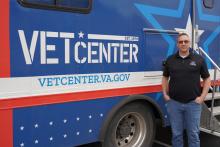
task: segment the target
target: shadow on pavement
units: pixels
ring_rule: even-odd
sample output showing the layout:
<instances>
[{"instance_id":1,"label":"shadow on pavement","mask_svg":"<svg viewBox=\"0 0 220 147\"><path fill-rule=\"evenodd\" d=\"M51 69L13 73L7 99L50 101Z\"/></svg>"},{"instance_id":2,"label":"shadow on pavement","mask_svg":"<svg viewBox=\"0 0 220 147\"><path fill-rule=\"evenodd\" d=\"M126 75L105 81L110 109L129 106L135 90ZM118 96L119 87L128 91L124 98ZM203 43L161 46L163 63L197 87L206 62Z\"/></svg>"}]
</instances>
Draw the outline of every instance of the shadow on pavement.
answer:
<instances>
[{"instance_id":1,"label":"shadow on pavement","mask_svg":"<svg viewBox=\"0 0 220 147\"><path fill-rule=\"evenodd\" d=\"M160 123L157 123L156 140L157 141L170 145L171 145L171 131L170 127L169 127L164 128L163 126L162 128ZM201 143L201 147L220 147L220 137L217 137L203 132L202 131L200 135ZM101 147L101 144L99 143L94 143L85 145L81 146L77 146L80 147ZM165 147L164 145L160 145L156 143L154 143L153 147ZM185 144L188 144L187 143L187 138L185 134L184 138L185 140ZM187 147L189 146L185 145L185 147Z\"/></svg>"}]
</instances>

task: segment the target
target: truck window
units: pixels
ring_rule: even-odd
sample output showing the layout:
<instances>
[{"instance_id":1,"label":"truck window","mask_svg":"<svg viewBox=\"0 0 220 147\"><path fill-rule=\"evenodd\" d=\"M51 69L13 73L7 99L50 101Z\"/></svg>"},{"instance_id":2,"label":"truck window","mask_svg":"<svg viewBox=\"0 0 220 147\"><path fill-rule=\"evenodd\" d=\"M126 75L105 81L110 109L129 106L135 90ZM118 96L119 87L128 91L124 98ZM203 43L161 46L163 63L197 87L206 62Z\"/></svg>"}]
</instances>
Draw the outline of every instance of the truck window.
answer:
<instances>
[{"instance_id":1,"label":"truck window","mask_svg":"<svg viewBox=\"0 0 220 147\"><path fill-rule=\"evenodd\" d=\"M48 5L53 5L54 4L54 0L20 0L23 1L25 3L35 4Z\"/></svg>"},{"instance_id":2,"label":"truck window","mask_svg":"<svg viewBox=\"0 0 220 147\"><path fill-rule=\"evenodd\" d=\"M50 9L62 11L66 11L78 13L89 13L92 7L92 0L19 0L19 3L24 6L27 7L35 8L46 9Z\"/></svg>"},{"instance_id":3,"label":"truck window","mask_svg":"<svg viewBox=\"0 0 220 147\"><path fill-rule=\"evenodd\" d=\"M211 8L209 9L213 8L214 4L214 0L203 0L203 3L206 8Z\"/></svg>"},{"instance_id":4,"label":"truck window","mask_svg":"<svg viewBox=\"0 0 220 147\"><path fill-rule=\"evenodd\" d=\"M84 8L88 8L89 4L89 0L57 0L56 4L60 6L73 7Z\"/></svg>"}]
</instances>

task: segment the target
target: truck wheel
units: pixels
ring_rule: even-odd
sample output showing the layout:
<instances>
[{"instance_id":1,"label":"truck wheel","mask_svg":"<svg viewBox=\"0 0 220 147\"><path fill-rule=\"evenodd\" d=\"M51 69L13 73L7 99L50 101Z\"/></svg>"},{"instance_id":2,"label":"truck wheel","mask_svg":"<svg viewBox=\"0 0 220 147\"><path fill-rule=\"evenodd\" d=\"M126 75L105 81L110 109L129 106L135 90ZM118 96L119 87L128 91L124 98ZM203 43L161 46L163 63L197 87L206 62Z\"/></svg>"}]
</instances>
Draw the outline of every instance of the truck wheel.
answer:
<instances>
[{"instance_id":1,"label":"truck wheel","mask_svg":"<svg viewBox=\"0 0 220 147\"><path fill-rule=\"evenodd\" d=\"M155 134L155 121L154 116L148 106L148 105L143 104L139 103L135 102L137 103L132 103L125 106L120 109L114 116L107 129L107 130L103 144L103 147L151 147Z\"/></svg>"}]
</instances>

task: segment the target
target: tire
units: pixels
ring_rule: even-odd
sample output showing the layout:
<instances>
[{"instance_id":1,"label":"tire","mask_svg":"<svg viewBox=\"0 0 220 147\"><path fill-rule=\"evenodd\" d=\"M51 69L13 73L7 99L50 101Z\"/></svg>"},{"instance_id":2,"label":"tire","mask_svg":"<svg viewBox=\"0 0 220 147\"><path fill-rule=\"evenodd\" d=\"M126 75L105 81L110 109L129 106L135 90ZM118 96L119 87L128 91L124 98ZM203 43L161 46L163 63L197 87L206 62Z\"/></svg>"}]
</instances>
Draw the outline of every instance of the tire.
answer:
<instances>
[{"instance_id":1,"label":"tire","mask_svg":"<svg viewBox=\"0 0 220 147\"><path fill-rule=\"evenodd\" d=\"M156 128L154 115L153 114L151 110L149 109L148 105L136 102L127 105L121 108L114 116L110 122L107 129L104 140L103 145L103 147L151 147L152 145L153 140L155 136L155 128Z\"/></svg>"}]
</instances>

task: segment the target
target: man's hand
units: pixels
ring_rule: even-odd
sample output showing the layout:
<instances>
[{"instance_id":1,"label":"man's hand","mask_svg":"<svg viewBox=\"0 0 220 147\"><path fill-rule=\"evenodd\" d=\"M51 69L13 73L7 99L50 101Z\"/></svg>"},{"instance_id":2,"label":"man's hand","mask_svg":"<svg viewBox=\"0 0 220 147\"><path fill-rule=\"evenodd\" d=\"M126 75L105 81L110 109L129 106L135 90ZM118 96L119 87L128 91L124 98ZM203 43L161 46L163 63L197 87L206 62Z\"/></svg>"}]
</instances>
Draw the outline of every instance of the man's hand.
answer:
<instances>
[{"instance_id":1,"label":"man's hand","mask_svg":"<svg viewBox=\"0 0 220 147\"><path fill-rule=\"evenodd\" d=\"M202 81L204 81L203 84L203 88L201 96L197 97L195 100L196 103L201 104L203 103L206 96L208 92L211 85L211 81L210 77L207 78Z\"/></svg>"},{"instance_id":2,"label":"man's hand","mask_svg":"<svg viewBox=\"0 0 220 147\"><path fill-rule=\"evenodd\" d=\"M162 79L162 87L164 99L165 101L169 101L170 100L170 96L168 94L169 89L168 91L169 88L168 83L168 79L170 78L163 76Z\"/></svg>"},{"instance_id":3,"label":"man's hand","mask_svg":"<svg viewBox=\"0 0 220 147\"><path fill-rule=\"evenodd\" d=\"M166 102L170 100L170 96L166 94L165 93L164 98Z\"/></svg>"},{"instance_id":4,"label":"man's hand","mask_svg":"<svg viewBox=\"0 0 220 147\"><path fill-rule=\"evenodd\" d=\"M204 98L200 96L196 98L195 101L196 103L201 104L204 102Z\"/></svg>"}]
</instances>

